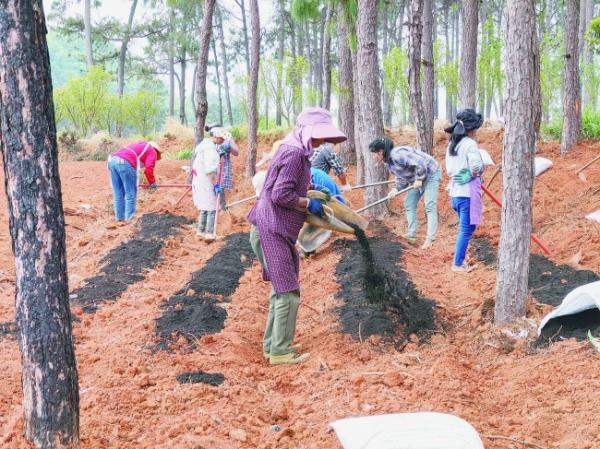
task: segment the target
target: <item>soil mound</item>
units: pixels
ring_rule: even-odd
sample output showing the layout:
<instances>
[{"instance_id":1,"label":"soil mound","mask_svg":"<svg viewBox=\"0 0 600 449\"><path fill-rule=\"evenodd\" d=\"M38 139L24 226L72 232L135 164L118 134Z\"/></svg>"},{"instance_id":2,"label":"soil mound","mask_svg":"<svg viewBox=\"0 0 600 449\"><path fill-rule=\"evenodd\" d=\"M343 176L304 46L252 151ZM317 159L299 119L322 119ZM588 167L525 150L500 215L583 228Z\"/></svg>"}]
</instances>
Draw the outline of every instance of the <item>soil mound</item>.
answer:
<instances>
[{"instance_id":1,"label":"soil mound","mask_svg":"<svg viewBox=\"0 0 600 449\"><path fill-rule=\"evenodd\" d=\"M214 256L209 259L204 267L192 274L192 278L186 286L172 296L162 307L164 311L163 315L156 320L156 333L159 339L155 349L168 351L170 342L180 337L185 338L189 344L195 345L198 338L202 336L217 333L223 328L228 313L218 304L227 300L234 293L245 270L251 266L253 258L253 254L247 233L236 233L227 237L225 244Z\"/></svg>"},{"instance_id":2,"label":"soil mound","mask_svg":"<svg viewBox=\"0 0 600 449\"><path fill-rule=\"evenodd\" d=\"M408 336L413 333L423 337L433 330L435 321L433 305L433 301L422 297L408 277L406 272L397 266L402 250L399 243L381 238L367 238L362 230L355 229L358 241L350 240L338 240L336 246L342 257L336 268L336 276L341 288L336 297L343 299L346 303L339 308L343 331L357 338L378 335L387 337Z\"/></svg>"},{"instance_id":3,"label":"soil mound","mask_svg":"<svg viewBox=\"0 0 600 449\"><path fill-rule=\"evenodd\" d=\"M187 372L180 374L176 377L179 382L183 384L190 383L202 383L207 384L213 386L218 386L222 384L225 379L224 375L220 373L208 373L201 371L195 372Z\"/></svg>"},{"instance_id":4,"label":"soil mound","mask_svg":"<svg viewBox=\"0 0 600 449\"><path fill-rule=\"evenodd\" d=\"M117 298L131 285L144 279L144 271L155 267L160 259L160 252L165 244L165 240L179 231L182 225L189 222L185 217L168 214L151 213L142 216L137 225L137 230L134 237L110 251L101 261L103 265L99 274L84 281L84 286L72 292L76 296L74 300L87 313L94 313L102 303Z\"/></svg>"}]
</instances>

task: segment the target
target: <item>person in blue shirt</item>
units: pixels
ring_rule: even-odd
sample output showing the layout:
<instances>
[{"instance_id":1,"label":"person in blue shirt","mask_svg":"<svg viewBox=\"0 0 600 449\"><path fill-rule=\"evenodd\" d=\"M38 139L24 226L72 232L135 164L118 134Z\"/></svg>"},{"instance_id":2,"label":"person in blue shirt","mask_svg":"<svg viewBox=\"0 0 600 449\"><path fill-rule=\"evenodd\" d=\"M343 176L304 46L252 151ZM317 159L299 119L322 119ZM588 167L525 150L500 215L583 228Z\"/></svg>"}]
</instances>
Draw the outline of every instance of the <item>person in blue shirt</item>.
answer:
<instances>
[{"instance_id":1,"label":"person in blue shirt","mask_svg":"<svg viewBox=\"0 0 600 449\"><path fill-rule=\"evenodd\" d=\"M331 195L331 197L337 199L341 204L346 204L346 202L342 195L341 191L333 179L326 173L323 170L311 167L311 182L315 189L316 190L322 190L323 187L327 189Z\"/></svg>"}]
</instances>

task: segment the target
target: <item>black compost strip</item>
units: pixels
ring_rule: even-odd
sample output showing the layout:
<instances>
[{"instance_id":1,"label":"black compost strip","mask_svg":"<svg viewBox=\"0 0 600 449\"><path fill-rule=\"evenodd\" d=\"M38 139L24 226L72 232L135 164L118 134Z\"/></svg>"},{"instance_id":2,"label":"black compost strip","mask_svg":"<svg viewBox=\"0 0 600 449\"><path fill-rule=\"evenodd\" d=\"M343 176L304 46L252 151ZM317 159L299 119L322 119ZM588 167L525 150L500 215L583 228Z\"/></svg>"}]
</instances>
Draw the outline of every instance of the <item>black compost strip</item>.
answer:
<instances>
[{"instance_id":1,"label":"black compost strip","mask_svg":"<svg viewBox=\"0 0 600 449\"><path fill-rule=\"evenodd\" d=\"M156 346L157 350L167 350L172 339L181 336L187 339L190 344L194 345L199 337L219 332L223 328L227 313L218 303L223 301L227 301L237 288L240 280L246 269L251 266L254 256L249 241L249 235L245 233L237 233L227 237L225 244L218 252L209 259L204 267L192 274L192 278L186 286L172 296L162 307L164 311L163 315L156 320L156 333L159 340Z\"/></svg>"},{"instance_id":2,"label":"black compost strip","mask_svg":"<svg viewBox=\"0 0 600 449\"><path fill-rule=\"evenodd\" d=\"M355 338L379 335L386 337L400 337L404 339L413 333L423 337L429 335L435 328L434 301L421 297L405 272L397 266L401 255L401 247L399 243L381 238L367 238L362 230L355 229L357 240L338 240L335 245L342 256L336 268L336 277L342 288L335 296L345 301L339 310L343 331L350 334Z\"/></svg>"},{"instance_id":3,"label":"black compost strip","mask_svg":"<svg viewBox=\"0 0 600 449\"><path fill-rule=\"evenodd\" d=\"M131 285L144 279L144 271L155 267L160 260L160 252L164 246L167 238L179 232L182 225L189 222L187 218L170 214L151 213L142 216L138 224L137 231L133 237L112 250L101 260L102 267L97 275L85 280L83 286L71 293L78 296L73 301L82 307L86 313L94 313L100 305L104 302L116 299Z\"/></svg>"},{"instance_id":4,"label":"black compost strip","mask_svg":"<svg viewBox=\"0 0 600 449\"><path fill-rule=\"evenodd\" d=\"M202 383L207 384L213 386L219 386L225 379L224 375L220 373L206 373L202 371L198 371L196 372L186 372L178 375L176 378L181 384L188 383Z\"/></svg>"},{"instance_id":5,"label":"black compost strip","mask_svg":"<svg viewBox=\"0 0 600 449\"><path fill-rule=\"evenodd\" d=\"M554 306L558 306L569 292L578 287L599 280L600 278L595 272L587 270L577 270L567 265L557 265L546 257L533 253L530 257L529 277L528 281L531 294L538 302ZM579 340L585 340L589 329L596 336L600 330L600 312L596 309L574 315L552 319L544 328L538 343L548 342L549 338L575 338ZM476 257L487 265L496 266L497 250L485 239L473 239L473 247Z\"/></svg>"}]
</instances>

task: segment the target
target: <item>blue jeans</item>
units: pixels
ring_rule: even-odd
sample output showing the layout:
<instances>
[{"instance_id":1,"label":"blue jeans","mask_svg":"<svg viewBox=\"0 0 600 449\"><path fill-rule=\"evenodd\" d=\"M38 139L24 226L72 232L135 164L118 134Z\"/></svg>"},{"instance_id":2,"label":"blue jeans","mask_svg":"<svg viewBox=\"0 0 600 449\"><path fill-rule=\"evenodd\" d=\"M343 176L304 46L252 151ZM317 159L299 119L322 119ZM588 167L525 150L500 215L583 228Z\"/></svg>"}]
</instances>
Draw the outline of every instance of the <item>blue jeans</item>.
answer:
<instances>
[{"instance_id":1,"label":"blue jeans","mask_svg":"<svg viewBox=\"0 0 600 449\"><path fill-rule=\"evenodd\" d=\"M135 169L126 161L117 157L111 157L109 161L108 166L110 172L112 189L113 191L115 216L117 221L129 220L134 216L136 207L137 181L137 174Z\"/></svg>"},{"instance_id":2,"label":"blue jeans","mask_svg":"<svg viewBox=\"0 0 600 449\"><path fill-rule=\"evenodd\" d=\"M452 197L452 207L457 214L459 219L458 226L458 233L455 247L454 266L460 266L463 264L470 239L476 228L476 225L470 225L470 197Z\"/></svg>"},{"instance_id":3,"label":"blue jeans","mask_svg":"<svg viewBox=\"0 0 600 449\"><path fill-rule=\"evenodd\" d=\"M427 220L427 239L434 242L438 224L437 199L439 186L441 175L441 169L438 168L436 172L428 176L425 180L423 184L422 190L414 189L409 190L405 198L404 204L408 225L407 237L416 237L417 231L417 206L420 199L424 196L425 209Z\"/></svg>"}]
</instances>

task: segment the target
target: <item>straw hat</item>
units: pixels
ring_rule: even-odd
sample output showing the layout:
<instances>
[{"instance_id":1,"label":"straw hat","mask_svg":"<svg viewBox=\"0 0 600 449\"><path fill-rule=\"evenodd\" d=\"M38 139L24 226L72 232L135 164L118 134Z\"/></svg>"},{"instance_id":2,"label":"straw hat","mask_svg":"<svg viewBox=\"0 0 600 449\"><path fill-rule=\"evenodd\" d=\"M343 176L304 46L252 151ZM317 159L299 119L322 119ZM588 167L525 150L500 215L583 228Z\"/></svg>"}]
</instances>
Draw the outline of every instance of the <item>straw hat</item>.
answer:
<instances>
[{"instance_id":1,"label":"straw hat","mask_svg":"<svg viewBox=\"0 0 600 449\"><path fill-rule=\"evenodd\" d=\"M158 143L154 141L148 141L147 143L157 151L157 160L160 160L161 158L161 151Z\"/></svg>"}]
</instances>

